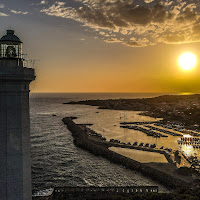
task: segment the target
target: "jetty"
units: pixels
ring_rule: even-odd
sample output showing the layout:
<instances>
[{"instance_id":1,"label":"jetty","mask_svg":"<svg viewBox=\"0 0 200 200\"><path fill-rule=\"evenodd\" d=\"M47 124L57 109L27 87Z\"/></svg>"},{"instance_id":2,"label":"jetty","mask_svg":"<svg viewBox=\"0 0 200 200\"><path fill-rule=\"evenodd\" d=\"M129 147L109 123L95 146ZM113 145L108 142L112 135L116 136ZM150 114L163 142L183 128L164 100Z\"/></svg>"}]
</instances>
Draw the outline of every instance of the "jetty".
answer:
<instances>
[{"instance_id":1,"label":"jetty","mask_svg":"<svg viewBox=\"0 0 200 200\"><path fill-rule=\"evenodd\" d=\"M119 127L124 128L136 130L144 133L148 136L151 136L156 138L165 137L169 137L166 135L162 134L156 130L157 131L152 130L149 126L144 127L137 125L132 126L128 125L124 125L126 126L121 126Z\"/></svg>"}]
</instances>

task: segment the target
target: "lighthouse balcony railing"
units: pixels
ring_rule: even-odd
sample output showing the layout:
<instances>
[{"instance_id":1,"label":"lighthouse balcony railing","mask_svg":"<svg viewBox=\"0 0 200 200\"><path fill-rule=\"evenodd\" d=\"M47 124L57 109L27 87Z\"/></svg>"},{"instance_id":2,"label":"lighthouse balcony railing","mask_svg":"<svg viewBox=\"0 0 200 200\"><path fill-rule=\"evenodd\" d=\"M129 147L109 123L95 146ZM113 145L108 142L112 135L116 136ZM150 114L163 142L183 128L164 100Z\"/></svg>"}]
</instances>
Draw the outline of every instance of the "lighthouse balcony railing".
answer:
<instances>
[{"instance_id":1,"label":"lighthouse balcony railing","mask_svg":"<svg viewBox=\"0 0 200 200\"><path fill-rule=\"evenodd\" d=\"M9 58L0 58L0 66L13 66L20 67L29 68L33 68L35 63L34 61L30 60L21 59L17 58L7 59Z\"/></svg>"}]
</instances>

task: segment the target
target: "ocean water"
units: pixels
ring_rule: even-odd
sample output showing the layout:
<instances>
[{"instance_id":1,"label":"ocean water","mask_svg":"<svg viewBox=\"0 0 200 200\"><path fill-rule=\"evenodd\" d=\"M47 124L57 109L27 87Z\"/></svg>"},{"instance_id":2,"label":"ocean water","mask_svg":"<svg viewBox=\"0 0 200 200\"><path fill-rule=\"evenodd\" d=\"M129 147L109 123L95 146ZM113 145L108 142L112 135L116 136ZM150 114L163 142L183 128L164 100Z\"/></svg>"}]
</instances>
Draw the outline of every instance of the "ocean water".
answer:
<instances>
[{"instance_id":1,"label":"ocean water","mask_svg":"<svg viewBox=\"0 0 200 200\"><path fill-rule=\"evenodd\" d=\"M62 118L68 116L75 116L79 117L76 121L80 123L94 123L93 128L103 134L109 139L116 133L116 137L125 141L127 140L125 130L119 128L120 117L125 113L122 111L97 110L97 107L82 105L64 105L63 102L76 101L90 99L107 99L130 98L142 98L158 96L162 94L144 94L126 93L122 94L112 93L89 93L46 94L42 94L30 93L30 100L31 134L32 177L33 189L38 191L55 187L74 186L120 186L151 185L158 185L161 191L168 191L165 187L146 177L135 171L130 171L119 165L114 164L103 158L94 156L86 151L78 148L73 144L73 137L62 121ZM127 120L135 120L138 115L140 120L142 116L140 116L135 112L130 111L125 114ZM154 120L153 118L143 117L142 120Z\"/></svg>"}]
</instances>

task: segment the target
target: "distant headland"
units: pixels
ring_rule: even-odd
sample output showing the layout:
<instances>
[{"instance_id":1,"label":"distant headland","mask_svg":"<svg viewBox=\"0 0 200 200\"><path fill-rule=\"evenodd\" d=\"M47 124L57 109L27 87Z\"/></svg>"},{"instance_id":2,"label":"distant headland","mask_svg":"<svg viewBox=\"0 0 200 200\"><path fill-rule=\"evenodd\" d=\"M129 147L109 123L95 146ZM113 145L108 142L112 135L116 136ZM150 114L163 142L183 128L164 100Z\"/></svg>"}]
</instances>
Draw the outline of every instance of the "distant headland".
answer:
<instances>
[{"instance_id":1,"label":"distant headland","mask_svg":"<svg viewBox=\"0 0 200 200\"><path fill-rule=\"evenodd\" d=\"M188 129L196 130L200 130L200 94L195 94L193 95L165 95L157 97L152 98L132 99L124 99L94 100L90 100L74 102L64 103L65 104L81 104L95 106L99 106L99 109L126 110L131 111L141 111L141 115L145 115L150 116L156 118L163 118L162 122L165 123L167 122L179 124L183 126Z\"/></svg>"}]
</instances>

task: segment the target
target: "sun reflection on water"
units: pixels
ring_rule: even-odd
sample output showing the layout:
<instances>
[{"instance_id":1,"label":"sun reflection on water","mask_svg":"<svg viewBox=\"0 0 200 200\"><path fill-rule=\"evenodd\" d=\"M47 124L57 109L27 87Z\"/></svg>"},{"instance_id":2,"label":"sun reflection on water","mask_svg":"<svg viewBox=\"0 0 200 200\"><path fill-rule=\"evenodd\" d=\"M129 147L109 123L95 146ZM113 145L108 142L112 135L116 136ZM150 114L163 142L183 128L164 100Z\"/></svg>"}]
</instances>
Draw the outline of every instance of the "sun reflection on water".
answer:
<instances>
[{"instance_id":1,"label":"sun reflection on water","mask_svg":"<svg viewBox=\"0 0 200 200\"><path fill-rule=\"evenodd\" d=\"M187 144L180 144L179 147L181 151L186 155L184 156L191 157L197 157L198 161L200 158L200 145L199 141L195 142L196 141L190 142L192 141L188 141L188 142L185 143ZM184 134L183 139L186 138L190 138L188 139L192 138L190 139L195 138L189 135L185 135Z\"/></svg>"}]
</instances>

